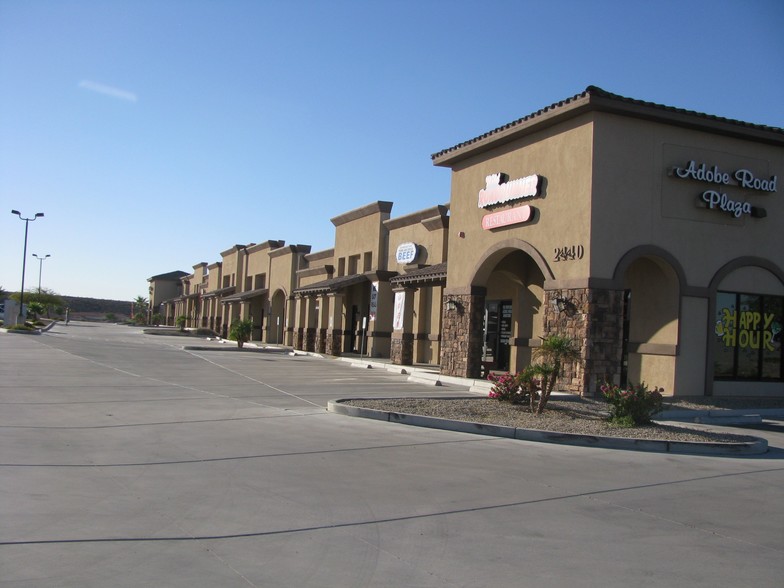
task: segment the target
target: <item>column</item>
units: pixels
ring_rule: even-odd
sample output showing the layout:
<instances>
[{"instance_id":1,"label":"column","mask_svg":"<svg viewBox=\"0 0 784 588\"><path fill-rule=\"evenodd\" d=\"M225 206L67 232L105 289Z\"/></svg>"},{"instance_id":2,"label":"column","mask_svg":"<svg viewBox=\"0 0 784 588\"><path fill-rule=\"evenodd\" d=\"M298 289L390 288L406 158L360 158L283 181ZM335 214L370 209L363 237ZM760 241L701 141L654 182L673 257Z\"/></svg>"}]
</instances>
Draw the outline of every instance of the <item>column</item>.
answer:
<instances>
[{"instance_id":1,"label":"column","mask_svg":"<svg viewBox=\"0 0 784 588\"><path fill-rule=\"evenodd\" d=\"M295 301L294 322L292 325L293 345L294 349L305 350L305 337L304 337L306 322L306 298L300 294L295 294Z\"/></svg>"},{"instance_id":2,"label":"column","mask_svg":"<svg viewBox=\"0 0 784 588\"><path fill-rule=\"evenodd\" d=\"M482 288L474 288L470 294L458 293L445 293L443 297L441 365L441 373L458 377L477 378L481 377L481 367L486 289Z\"/></svg>"},{"instance_id":3,"label":"column","mask_svg":"<svg viewBox=\"0 0 784 588\"><path fill-rule=\"evenodd\" d=\"M340 355L342 351L343 337L343 332L345 320L344 296L342 292L329 293L327 297L329 322L328 323L326 337L326 353L335 356Z\"/></svg>"},{"instance_id":4,"label":"column","mask_svg":"<svg viewBox=\"0 0 784 588\"><path fill-rule=\"evenodd\" d=\"M393 319L393 328L391 342L390 358L393 364L400 365L412 365L414 361L413 309L416 289L412 288L399 287L393 289L394 296Z\"/></svg>"}]
</instances>

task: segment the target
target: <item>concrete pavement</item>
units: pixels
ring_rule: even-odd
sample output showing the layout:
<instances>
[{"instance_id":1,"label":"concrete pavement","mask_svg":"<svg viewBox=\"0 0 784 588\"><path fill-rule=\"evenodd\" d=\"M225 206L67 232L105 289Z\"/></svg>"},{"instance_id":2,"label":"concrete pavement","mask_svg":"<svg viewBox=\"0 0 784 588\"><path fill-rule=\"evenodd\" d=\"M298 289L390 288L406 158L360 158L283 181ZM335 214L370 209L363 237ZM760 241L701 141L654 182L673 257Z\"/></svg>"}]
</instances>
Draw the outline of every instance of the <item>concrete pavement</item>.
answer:
<instances>
[{"instance_id":1,"label":"concrete pavement","mask_svg":"<svg viewBox=\"0 0 784 588\"><path fill-rule=\"evenodd\" d=\"M764 456L739 458L664 455L528 443L351 418L325 412L327 402L337 397L456 394L458 387L423 385L386 371L355 369L340 361L275 354L182 351L182 341L143 335L134 328L73 323L37 337L0 334L0 573L4 587L103 586L485 586L502 584L517 586L779 586L784 567L784 506L780 500L784 474L784 434L765 431L772 450Z\"/></svg>"}]
</instances>

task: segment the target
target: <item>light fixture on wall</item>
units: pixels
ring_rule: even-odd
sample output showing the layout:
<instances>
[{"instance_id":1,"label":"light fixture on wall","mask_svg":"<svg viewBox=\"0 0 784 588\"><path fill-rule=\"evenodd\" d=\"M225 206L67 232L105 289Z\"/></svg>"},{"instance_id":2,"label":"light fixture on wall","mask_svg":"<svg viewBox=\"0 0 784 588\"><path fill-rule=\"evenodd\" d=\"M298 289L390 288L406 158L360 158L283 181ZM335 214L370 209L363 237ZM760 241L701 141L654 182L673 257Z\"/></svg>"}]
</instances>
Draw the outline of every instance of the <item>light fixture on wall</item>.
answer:
<instances>
[{"instance_id":1,"label":"light fixture on wall","mask_svg":"<svg viewBox=\"0 0 784 588\"><path fill-rule=\"evenodd\" d=\"M574 304L569 299L562 297L554 297L551 302L553 309L557 311L559 314L564 313L568 316L572 316L576 313L576 308Z\"/></svg>"},{"instance_id":2,"label":"light fixture on wall","mask_svg":"<svg viewBox=\"0 0 784 588\"><path fill-rule=\"evenodd\" d=\"M458 302L451 298L446 300L445 304L445 308L448 312L452 312L457 310L458 308Z\"/></svg>"}]
</instances>

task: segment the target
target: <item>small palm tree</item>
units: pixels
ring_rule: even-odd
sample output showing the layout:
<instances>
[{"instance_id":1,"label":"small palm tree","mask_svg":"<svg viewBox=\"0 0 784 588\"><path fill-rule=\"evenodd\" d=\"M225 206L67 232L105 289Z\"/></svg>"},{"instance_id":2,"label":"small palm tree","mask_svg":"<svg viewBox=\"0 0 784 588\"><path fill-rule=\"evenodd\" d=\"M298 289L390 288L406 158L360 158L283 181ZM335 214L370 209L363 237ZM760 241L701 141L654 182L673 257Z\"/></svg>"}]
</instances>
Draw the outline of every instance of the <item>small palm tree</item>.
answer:
<instances>
[{"instance_id":1,"label":"small palm tree","mask_svg":"<svg viewBox=\"0 0 784 588\"><path fill-rule=\"evenodd\" d=\"M34 301L27 304L28 312L32 315L32 319L35 321L39 316L45 312L44 306L39 302Z\"/></svg>"},{"instance_id":2,"label":"small palm tree","mask_svg":"<svg viewBox=\"0 0 784 588\"><path fill-rule=\"evenodd\" d=\"M180 315L175 319L175 323L181 332L185 330L185 326L187 322L187 317L184 315Z\"/></svg>"},{"instance_id":3,"label":"small palm tree","mask_svg":"<svg viewBox=\"0 0 784 588\"><path fill-rule=\"evenodd\" d=\"M251 321L248 319L233 321L230 328L229 338L237 341L239 348L242 348L245 342L249 340L251 335L253 326Z\"/></svg>"},{"instance_id":4,"label":"small palm tree","mask_svg":"<svg viewBox=\"0 0 784 588\"><path fill-rule=\"evenodd\" d=\"M536 367L536 371L542 377L542 391L535 410L536 414L541 414L544 409L555 386L557 379L562 373L563 363L576 361L581 358L580 352L573 339L562 335L555 334L543 338L540 346L534 350L534 357L541 361Z\"/></svg>"}]
</instances>

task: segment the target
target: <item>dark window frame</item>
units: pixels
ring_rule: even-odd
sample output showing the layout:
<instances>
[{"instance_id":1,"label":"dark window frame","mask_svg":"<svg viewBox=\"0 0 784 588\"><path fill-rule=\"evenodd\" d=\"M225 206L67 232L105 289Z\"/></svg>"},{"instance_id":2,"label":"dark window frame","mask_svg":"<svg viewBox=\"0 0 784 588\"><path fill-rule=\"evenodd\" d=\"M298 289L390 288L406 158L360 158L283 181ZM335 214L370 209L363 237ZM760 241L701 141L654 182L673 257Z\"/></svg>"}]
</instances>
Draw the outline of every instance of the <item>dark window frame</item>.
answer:
<instances>
[{"instance_id":1,"label":"dark window frame","mask_svg":"<svg viewBox=\"0 0 784 588\"><path fill-rule=\"evenodd\" d=\"M784 382L784 344L780 345L779 356L779 377L763 377L764 370L763 361L764 345L759 345L757 360L757 377L738 376L739 360L739 347L737 343L733 348L732 376L714 376L714 381L759 382ZM784 296L748 292L726 291L717 291L714 301L716 305L716 311L710 324L713 325L719 311L718 299L720 295L735 296L735 309L736 313L741 313L741 296L753 296L759 298L759 307L764 316L767 299L778 299L784 309ZM716 366L717 354L715 352L712 360L715 370ZM711 336L716 337L715 333L711 332ZM738 330L738 324L734 328Z\"/></svg>"}]
</instances>

